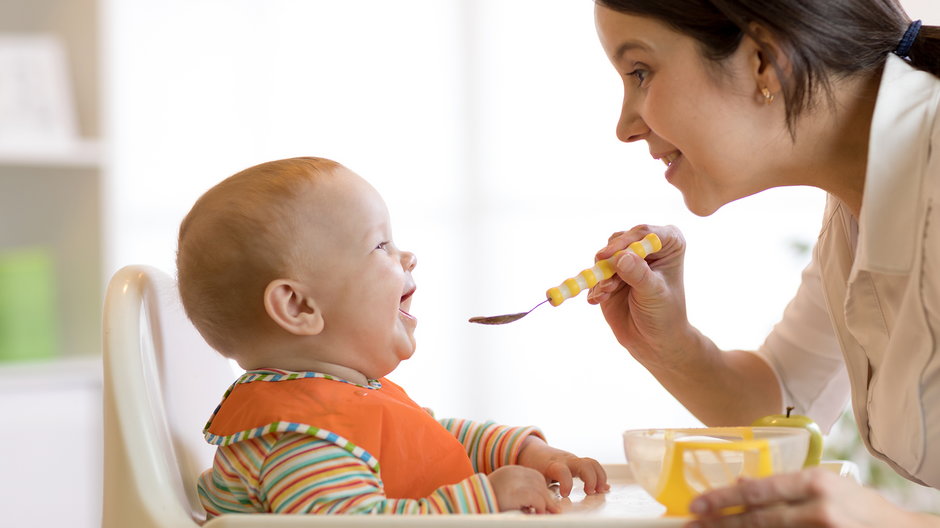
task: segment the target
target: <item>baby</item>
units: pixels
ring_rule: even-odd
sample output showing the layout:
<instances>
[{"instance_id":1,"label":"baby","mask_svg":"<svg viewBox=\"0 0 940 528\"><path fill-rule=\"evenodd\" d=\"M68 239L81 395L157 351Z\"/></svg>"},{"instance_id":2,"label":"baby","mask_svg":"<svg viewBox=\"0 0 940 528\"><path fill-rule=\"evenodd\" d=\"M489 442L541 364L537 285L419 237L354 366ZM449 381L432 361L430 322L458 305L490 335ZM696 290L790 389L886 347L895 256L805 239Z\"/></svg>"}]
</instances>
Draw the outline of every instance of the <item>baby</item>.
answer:
<instances>
[{"instance_id":1,"label":"baby","mask_svg":"<svg viewBox=\"0 0 940 528\"><path fill-rule=\"evenodd\" d=\"M202 195L181 224L177 259L180 294L187 314L208 344L247 370L228 390L204 429L206 440L218 447L212 468L202 474L197 491L209 517L237 512L318 513L487 513L518 509L531 512L559 512L558 502L546 482L557 481L562 495L569 495L573 476L582 479L587 494L609 490L604 470L596 461L547 446L538 429L452 419L438 421L385 376L414 353L416 319L409 312L414 286L415 255L394 246L386 205L373 186L340 164L321 158L295 158L261 164L229 177Z\"/></svg>"}]
</instances>

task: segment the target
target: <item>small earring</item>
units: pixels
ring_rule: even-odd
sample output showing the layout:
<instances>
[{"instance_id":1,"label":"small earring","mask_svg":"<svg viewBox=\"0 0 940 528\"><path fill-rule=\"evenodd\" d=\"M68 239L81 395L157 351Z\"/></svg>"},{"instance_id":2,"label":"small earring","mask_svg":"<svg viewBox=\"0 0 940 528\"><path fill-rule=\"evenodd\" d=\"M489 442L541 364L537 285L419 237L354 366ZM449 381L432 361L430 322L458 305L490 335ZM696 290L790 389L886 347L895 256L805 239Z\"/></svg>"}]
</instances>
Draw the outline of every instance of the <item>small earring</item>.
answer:
<instances>
[{"instance_id":1,"label":"small earring","mask_svg":"<svg viewBox=\"0 0 940 528\"><path fill-rule=\"evenodd\" d=\"M769 105L774 101L775 95L766 87L762 87L760 91L765 100L765 104Z\"/></svg>"}]
</instances>

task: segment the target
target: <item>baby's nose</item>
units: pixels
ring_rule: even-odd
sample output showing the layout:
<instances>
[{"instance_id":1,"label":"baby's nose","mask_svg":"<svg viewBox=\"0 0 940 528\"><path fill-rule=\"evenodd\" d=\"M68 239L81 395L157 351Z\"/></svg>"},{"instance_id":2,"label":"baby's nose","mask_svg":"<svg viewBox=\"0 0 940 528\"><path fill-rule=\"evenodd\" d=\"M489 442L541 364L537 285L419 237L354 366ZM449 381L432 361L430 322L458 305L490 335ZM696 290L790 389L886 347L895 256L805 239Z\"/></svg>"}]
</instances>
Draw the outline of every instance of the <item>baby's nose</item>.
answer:
<instances>
[{"instance_id":1,"label":"baby's nose","mask_svg":"<svg viewBox=\"0 0 940 528\"><path fill-rule=\"evenodd\" d=\"M416 255L413 252L403 251L401 260L403 269L407 271L412 271L416 267L417 261Z\"/></svg>"}]
</instances>

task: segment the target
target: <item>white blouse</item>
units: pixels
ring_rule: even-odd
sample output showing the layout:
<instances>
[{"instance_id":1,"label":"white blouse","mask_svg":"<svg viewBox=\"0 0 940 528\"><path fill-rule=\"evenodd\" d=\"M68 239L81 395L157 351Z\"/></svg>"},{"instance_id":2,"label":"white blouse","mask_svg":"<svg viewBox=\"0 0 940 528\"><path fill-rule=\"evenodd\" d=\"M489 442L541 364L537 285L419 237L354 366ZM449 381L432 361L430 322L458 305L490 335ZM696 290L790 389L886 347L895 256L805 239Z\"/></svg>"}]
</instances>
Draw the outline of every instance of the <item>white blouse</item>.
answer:
<instances>
[{"instance_id":1,"label":"white blouse","mask_svg":"<svg viewBox=\"0 0 940 528\"><path fill-rule=\"evenodd\" d=\"M884 460L906 478L940 489L940 318L940 129L937 125L937 111L940 104L940 79L915 69L893 54L886 61L872 123L865 188L859 220L835 196L829 196L820 235L798 292L759 351L777 374L785 404L817 421L827 431L850 399L863 441L874 456Z\"/></svg>"}]
</instances>

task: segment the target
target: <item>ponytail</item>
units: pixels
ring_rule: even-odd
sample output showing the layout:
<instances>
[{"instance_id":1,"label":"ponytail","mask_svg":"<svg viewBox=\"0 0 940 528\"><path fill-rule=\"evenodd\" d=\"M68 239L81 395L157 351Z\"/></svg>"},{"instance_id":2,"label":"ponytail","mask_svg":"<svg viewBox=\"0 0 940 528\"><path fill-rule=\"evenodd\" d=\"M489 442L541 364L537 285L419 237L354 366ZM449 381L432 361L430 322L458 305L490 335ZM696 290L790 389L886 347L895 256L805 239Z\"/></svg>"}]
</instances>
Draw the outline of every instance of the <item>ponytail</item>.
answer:
<instances>
[{"instance_id":1,"label":"ponytail","mask_svg":"<svg viewBox=\"0 0 940 528\"><path fill-rule=\"evenodd\" d=\"M917 36L914 40L907 55L907 57L912 66L940 77L940 27L936 26L922 26Z\"/></svg>"}]
</instances>

